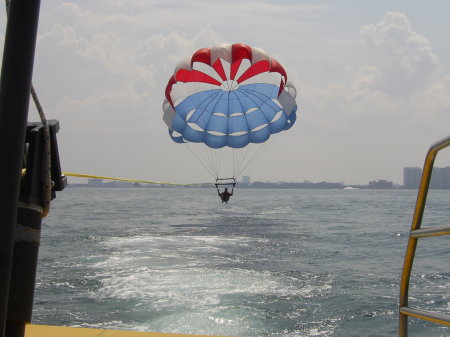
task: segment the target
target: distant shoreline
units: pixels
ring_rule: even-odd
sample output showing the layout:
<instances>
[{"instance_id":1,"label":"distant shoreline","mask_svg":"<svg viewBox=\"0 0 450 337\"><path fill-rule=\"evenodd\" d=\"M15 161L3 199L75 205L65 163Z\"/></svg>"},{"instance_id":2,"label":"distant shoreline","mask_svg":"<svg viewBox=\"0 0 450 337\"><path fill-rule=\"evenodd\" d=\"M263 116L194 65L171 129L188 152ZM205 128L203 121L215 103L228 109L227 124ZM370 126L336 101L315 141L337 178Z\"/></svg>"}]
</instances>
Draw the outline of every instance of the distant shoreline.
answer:
<instances>
[{"instance_id":1,"label":"distant shoreline","mask_svg":"<svg viewBox=\"0 0 450 337\"><path fill-rule=\"evenodd\" d=\"M237 183L238 188L259 189L335 189L356 190L361 189L368 190L366 189L375 190L416 190L419 188L408 188L401 185L387 184L389 185L348 185L340 183L326 182L313 183L311 182L293 183L283 182L276 183L268 182L254 182L252 183ZM75 188L79 187L84 188L191 188L211 188L211 186L174 186L170 185L148 184L121 182L112 181L114 182L104 182L95 184L91 184L69 183L67 187L71 188Z\"/></svg>"}]
</instances>

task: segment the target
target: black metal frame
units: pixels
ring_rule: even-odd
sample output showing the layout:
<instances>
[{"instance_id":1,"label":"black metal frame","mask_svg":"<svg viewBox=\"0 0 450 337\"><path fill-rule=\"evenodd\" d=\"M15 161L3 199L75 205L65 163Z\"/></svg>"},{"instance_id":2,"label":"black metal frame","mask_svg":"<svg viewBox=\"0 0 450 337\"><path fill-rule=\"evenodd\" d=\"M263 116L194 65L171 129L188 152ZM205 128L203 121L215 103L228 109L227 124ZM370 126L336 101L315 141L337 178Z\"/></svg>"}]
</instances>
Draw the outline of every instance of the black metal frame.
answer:
<instances>
[{"instance_id":1,"label":"black metal frame","mask_svg":"<svg viewBox=\"0 0 450 337\"><path fill-rule=\"evenodd\" d=\"M45 185L45 177L44 172L47 168L43 165L46 148L44 143L45 135L45 129L42 123L28 123L25 140L23 175L21 179L20 192L14 242L6 325L6 337L17 337L24 336L26 323L31 323L39 246L41 226L46 192L42 189ZM66 177L62 176L60 166L56 135L59 129L59 122L55 120L48 121L50 140L51 166L51 178L53 184L51 192L51 199L55 198L55 191L61 191L67 184Z\"/></svg>"},{"instance_id":2,"label":"black metal frame","mask_svg":"<svg viewBox=\"0 0 450 337\"><path fill-rule=\"evenodd\" d=\"M30 91L33 68L40 4L40 0L12 0L8 10L8 20L6 29L0 85L0 231L0 336L5 336L7 309L9 293L14 241L14 235L17 215L23 153L30 95Z\"/></svg>"}]
</instances>

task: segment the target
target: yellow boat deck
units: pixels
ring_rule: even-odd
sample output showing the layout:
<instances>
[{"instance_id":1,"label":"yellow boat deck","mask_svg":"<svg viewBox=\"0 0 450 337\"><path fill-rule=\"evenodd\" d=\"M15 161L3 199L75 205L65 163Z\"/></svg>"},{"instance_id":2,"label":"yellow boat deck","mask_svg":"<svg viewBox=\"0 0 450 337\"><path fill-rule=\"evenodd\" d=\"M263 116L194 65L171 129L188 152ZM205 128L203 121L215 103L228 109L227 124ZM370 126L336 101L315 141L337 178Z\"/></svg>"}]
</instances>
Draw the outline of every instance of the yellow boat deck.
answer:
<instances>
[{"instance_id":1,"label":"yellow boat deck","mask_svg":"<svg viewBox=\"0 0 450 337\"><path fill-rule=\"evenodd\" d=\"M83 328L67 327L43 325L27 324L25 332L25 337L99 337L97 336L106 337L191 337L199 335L177 334L171 333L149 332L118 330L99 329L89 328ZM209 336L203 335L203 337L215 337L213 336Z\"/></svg>"}]
</instances>

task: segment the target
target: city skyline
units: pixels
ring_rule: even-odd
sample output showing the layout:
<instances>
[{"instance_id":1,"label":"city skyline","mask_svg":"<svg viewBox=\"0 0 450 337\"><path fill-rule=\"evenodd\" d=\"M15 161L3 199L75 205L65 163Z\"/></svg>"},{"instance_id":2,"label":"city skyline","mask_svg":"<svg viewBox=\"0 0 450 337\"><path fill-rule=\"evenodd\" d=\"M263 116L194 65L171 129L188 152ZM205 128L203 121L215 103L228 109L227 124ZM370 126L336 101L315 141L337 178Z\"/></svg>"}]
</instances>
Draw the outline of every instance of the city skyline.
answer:
<instances>
[{"instance_id":1,"label":"city skyline","mask_svg":"<svg viewBox=\"0 0 450 337\"><path fill-rule=\"evenodd\" d=\"M243 176L241 180L236 180L236 183L242 186L251 186L261 184L275 185L279 184L284 185L302 185L302 188L308 188L305 186L314 186L327 185L327 188L335 188L338 184L343 187L350 186L355 186L371 188L397 188L416 189L419 187L422 176L422 167L403 167L403 182L402 184L386 179L375 178L369 181L365 184L346 184L345 182L333 181L311 181L307 180L299 181L253 181L250 176ZM107 186L118 187L129 187L135 185L140 187L142 185L152 187L162 185L154 183L150 184L122 181L124 179L118 178L117 180L111 179L89 178L91 179L84 179L84 183L76 182L69 182L73 186L78 186L103 187ZM440 167L434 166L431 178L430 185L430 189L450 189L450 166ZM206 187L204 183L203 186L193 186L196 187ZM194 187L192 186L184 186L187 187ZM171 186L168 187L177 187Z\"/></svg>"}]
</instances>

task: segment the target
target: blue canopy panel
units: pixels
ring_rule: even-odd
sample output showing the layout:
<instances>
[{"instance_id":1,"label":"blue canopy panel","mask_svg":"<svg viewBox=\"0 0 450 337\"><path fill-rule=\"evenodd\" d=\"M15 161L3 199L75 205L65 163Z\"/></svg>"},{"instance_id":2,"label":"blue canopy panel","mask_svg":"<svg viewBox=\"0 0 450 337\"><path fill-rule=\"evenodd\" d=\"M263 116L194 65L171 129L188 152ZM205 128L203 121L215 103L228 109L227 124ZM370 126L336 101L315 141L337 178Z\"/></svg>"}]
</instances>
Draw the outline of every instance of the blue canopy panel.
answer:
<instances>
[{"instance_id":1,"label":"blue canopy panel","mask_svg":"<svg viewBox=\"0 0 450 337\"><path fill-rule=\"evenodd\" d=\"M169 134L172 140L177 143L185 143L185 141L184 141L182 136L176 136L174 135L174 131L169 129Z\"/></svg>"},{"instance_id":2,"label":"blue canopy panel","mask_svg":"<svg viewBox=\"0 0 450 337\"><path fill-rule=\"evenodd\" d=\"M289 116L286 124L285 125L284 130L288 130L292 127L296 120L296 115L297 107L295 107Z\"/></svg>"},{"instance_id":3,"label":"blue canopy panel","mask_svg":"<svg viewBox=\"0 0 450 337\"><path fill-rule=\"evenodd\" d=\"M295 121L295 111L286 114L278 100L279 87L272 84L254 83L238 87L234 90L229 91L221 89L198 92L186 97L175 106L175 115L169 128L182 135L175 137L171 132L171 138L176 142L202 142L212 148L219 148L227 146L234 148L240 148L245 146L249 143L263 143L273 134L290 128Z\"/></svg>"},{"instance_id":4,"label":"blue canopy panel","mask_svg":"<svg viewBox=\"0 0 450 337\"><path fill-rule=\"evenodd\" d=\"M202 111L202 110L207 108L213 101L224 92L221 90L207 90L209 91L204 91L188 96L178 104L175 107L176 114L180 116L182 119L186 119L187 115L193 110L198 110Z\"/></svg>"}]
</instances>

